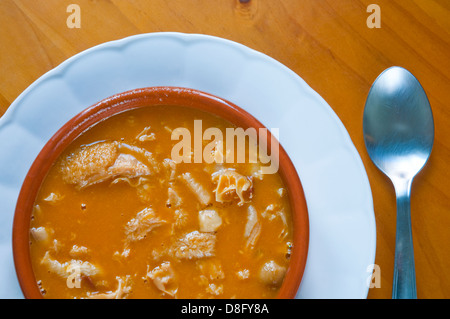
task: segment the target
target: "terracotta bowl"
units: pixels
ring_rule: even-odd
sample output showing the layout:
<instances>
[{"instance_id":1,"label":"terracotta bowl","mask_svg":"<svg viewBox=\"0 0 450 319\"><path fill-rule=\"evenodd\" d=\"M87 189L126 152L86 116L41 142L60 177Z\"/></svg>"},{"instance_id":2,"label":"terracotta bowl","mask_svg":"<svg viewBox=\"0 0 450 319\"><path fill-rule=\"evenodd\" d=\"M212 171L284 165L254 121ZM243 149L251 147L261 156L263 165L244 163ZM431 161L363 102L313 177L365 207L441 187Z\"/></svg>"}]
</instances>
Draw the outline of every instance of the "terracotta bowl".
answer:
<instances>
[{"instance_id":1,"label":"terracotta bowl","mask_svg":"<svg viewBox=\"0 0 450 319\"><path fill-rule=\"evenodd\" d=\"M86 109L67 122L48 142L43 148L35 160L26 176L19 195L14 218L13 229L13 252L16 271L21 288L26 298L42 298L33 273L30 255L30 221L35 199L40 187L50 168L67 146L82 133L100 121L124 111L142 107L149 107L157 105L166 105L183 106L202 110L217 115L242 128L254 127L257 131L264 126L250 114L232 103L212 95L192 89L169 87L150 87L124 92L105 99ZM279 172L283 180L289 195L294 227L293 246L289 267L277 297L285 299L294 298L299 287L303 274L307 256L309 236L309 226L307 208L302 186L296 170L286 152L280 144L279 151ZM268 149L272 149L269 142ZM271 136L269 131L268 140Z\"/></svg>"}]
</instances>

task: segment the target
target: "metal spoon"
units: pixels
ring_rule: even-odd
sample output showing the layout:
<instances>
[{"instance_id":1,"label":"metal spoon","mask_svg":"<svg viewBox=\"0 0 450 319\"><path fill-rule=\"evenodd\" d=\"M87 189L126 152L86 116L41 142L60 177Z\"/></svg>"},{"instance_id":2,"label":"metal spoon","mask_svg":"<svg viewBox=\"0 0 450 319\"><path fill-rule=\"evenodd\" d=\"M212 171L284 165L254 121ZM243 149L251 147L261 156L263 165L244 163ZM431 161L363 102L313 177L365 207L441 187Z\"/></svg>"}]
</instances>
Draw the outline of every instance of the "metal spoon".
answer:
<instances>
[{"instance_id":1,"label":"metal spoon","mask_svg":"<svg viewBox=\"0 0 450 319\"><path fill-rule=\"evenodd\" d=\"M390 178L394 186L396 194L397 214L396 244L393 286L392 298L398 299L417 298L416 288L413 243L412 238L410 208L410 192L413 179L426 163L431 152L434 138L434 123L431 108L425 92L416 78L408 71L400 67L391 67L383 72L374 82L368 95L364 110L363 123L363 129L365 144L369 155L375 165Z\"/></svg>"}]
</instances>

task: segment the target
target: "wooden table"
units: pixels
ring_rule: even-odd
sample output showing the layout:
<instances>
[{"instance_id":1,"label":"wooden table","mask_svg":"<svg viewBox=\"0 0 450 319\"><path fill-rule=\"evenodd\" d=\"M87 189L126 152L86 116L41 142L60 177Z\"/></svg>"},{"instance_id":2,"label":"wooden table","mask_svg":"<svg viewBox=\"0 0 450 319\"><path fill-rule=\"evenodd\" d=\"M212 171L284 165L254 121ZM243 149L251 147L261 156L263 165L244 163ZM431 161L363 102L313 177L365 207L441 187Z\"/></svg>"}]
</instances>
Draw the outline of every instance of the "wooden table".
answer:
<instances>
[{"instance_id":1,"label":"wooden table","mask_svg":"<svg viewBox=\"0 0 450 319\"><path fill-rule=\"evenodd\" d=\"M370 289L368 298L391 298L395 240L395 199L393 189L388 179L373 166L365 150L362 132L362 117L364 104L371 84L385 68L396 64L409 69L421 82L427 93L434 113L436 129L433 153L427 166L417 178L413 186L411 207L416 266L418 298L450 298L450 292L450 169L450 2L446 0L283 0L276 1L262 0L129 0L0 0L0 67L2 78L0 82L0 116L21 92L40 76L75 54L98 44L136 34L161 31L173 31L208 34L234 40L266 54L281 62L298 74L329 103L345 125L365 165L372 188L377 227L377 243L376 264L380 267L381 287ZM71 3L77 3L81 11L81 28L68 28L67 20L71 13L66 10ZM380 28L369 28L377 11L368 10L368 6L374 2L379 5L381 22Z\"/></svg>"}]
</instances>

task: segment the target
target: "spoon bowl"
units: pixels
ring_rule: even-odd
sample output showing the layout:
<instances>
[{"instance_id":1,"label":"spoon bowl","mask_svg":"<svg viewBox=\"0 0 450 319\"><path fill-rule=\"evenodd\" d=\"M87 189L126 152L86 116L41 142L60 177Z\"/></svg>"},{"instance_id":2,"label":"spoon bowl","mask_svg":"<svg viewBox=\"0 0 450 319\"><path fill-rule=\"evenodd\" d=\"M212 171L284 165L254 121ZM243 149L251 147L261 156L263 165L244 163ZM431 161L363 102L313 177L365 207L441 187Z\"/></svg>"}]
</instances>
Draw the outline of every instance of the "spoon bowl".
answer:
<instances>
[{"instance_id":1,"label":"spoon bowl","mask_svg":"<svg viewBox=\"0 0 450 319\"><path fill-rule=\"evenodd\" d=\"M416 298L415 275L410 213L410 192L413 179L426 163L431 153L434 139L434 122L430 104L424 90L417 79L406 69L399 67L391 67L380 74L374 82L368 95L364 110L363 123L363 131L366 148L372 161L393 183L397 199L397 223L393 294L393 298Z\"/></svg>"}]
</instances>

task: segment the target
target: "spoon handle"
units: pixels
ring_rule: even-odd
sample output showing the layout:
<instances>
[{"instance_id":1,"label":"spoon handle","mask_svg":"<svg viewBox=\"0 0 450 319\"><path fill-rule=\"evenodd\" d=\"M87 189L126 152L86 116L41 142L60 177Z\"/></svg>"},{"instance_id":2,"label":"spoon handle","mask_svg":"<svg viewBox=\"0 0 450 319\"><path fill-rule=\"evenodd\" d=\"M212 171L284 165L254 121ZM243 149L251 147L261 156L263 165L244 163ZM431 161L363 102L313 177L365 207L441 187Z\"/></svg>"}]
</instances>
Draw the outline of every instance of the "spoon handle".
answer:
<instances>
[{"instance_id":1,"label":"spoon handle","mask_svg":"<svg viewBox=\"0 0 450 319\"><path fill-rule=\"evenodd\" d=\"M410 203L410 193L412 180L402 180L394 182L397 200L396 243L392 299L417 299L415 274L414 255L411 224Z\"/></svg>"}]
</instances>

